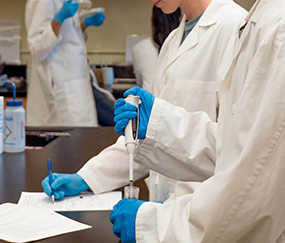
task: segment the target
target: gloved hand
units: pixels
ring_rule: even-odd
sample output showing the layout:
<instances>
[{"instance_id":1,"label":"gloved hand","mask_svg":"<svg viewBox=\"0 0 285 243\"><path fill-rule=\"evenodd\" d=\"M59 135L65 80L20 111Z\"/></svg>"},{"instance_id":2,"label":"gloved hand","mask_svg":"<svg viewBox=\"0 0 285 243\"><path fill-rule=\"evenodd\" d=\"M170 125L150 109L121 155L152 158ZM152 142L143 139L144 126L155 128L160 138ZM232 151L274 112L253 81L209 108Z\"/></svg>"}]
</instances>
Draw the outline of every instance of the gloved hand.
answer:
<instances>
[{"instance_id":1,"label":"gloved hand","mask_svg":"<svg viewBox=\"0 0 285 243\"><path fill-rule=\"evenodd\" d=\"M137 212L139 208L146 201L142 201L130 199L123 199L118 202L114 207L112 212L110 215L110 220L113 225L113 231L115 235L119 238L121 238L122 243L134 243L136 242L135 231L135 224Z\"/></svg>"},{"instance_id":2,"label":"gloved hand","mask_svg":"<svg viewBox=\"0 0 285 243\"><path fill-rule=\"evenodd\" d=\"M103 23L105 19L105 14L101 13L99 13L92 16L88 17L84 20L85 27L86 25L87 27L91 25L96 26L100 26L102 23L103 25Z\"/></svg>"},{"instance_id":3,"label":"gloved hand","mask_svg":"<svg viewBox=\"0 0 285 243\"><path fill-rule=\"evenodd\" d=\"M150 116L153 105L155 98L151 93L146 90L137 86L125 91L124 96L126 97L131 94L139 96L142 102L139 105L139 124L138 139L145 139ZM133 105L126 103L126 101L122 99L118 99L115 103L114 107L114 111L115 117L114 116L115 128L115 132L121 135L124 135L124 131L130 119L134 119L137 115L136 110L137 108Z\"/></svg>"},{"instance_id":4,"label":"gloved hand","mask_svg":"<svg viewBox=\"0 0 285 243\"><path fill-rule=\"evenodd\" d=\"M80 194L82 191L90 189L89 188L89 187L86 183L82 178L82 177L75 173L76 174L64 174L54 173L52 174L53 178L53 182L50 186L49 180L49 176L46 177L42 182L42 186L45 192L50 198L53 191L55 198L55 199L59 199L65 196L72 196Z\"/></svg>"},{"instance_id":5,"label":"gloved hand","mask_svg":"<svg viewBox=\"0 0 285 243\"><path fill-rule=\"evenodd\" d=\"M54 19L61 24L65 21L64 20L70 17L74 16L74 15L78 9L78 2L72 2L72 0L68 0L66 1L65 1L61 9L54 15Z\"/></svg>"}]
</instances>

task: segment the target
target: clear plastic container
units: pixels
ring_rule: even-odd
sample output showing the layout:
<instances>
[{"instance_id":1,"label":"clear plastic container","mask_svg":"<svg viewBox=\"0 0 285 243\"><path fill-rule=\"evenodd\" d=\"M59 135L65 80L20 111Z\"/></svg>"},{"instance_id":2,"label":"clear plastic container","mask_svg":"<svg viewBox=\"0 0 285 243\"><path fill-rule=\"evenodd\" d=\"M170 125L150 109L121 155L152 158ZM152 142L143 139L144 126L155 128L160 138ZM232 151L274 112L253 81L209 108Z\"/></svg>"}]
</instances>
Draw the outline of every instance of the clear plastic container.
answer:
<instances>
[{"instance_id":1,"label":"clear plastic container","mask_svg":"<svg viewBox=\"0 0 285 243\"><path fill-rule=\"evenodd\" d=\"M21 100L8 100L6 103L6 108L4 112L4 151L7 152L12 153L21 152L25 150L25 110L23 107L23 101Z\"/></svg>"},{"instance_id":2,"label":"clear plastic container","mask_svg":"<svg viewBox=\"0 0 285 243\"><path fill-rule=\"evenodd\" d=\"M139 199L139 189L140 191L139 187L133 186L125 186L124 189L124 198L128 199L132 199L137 200Z\"/></svg>"}]
</instances>

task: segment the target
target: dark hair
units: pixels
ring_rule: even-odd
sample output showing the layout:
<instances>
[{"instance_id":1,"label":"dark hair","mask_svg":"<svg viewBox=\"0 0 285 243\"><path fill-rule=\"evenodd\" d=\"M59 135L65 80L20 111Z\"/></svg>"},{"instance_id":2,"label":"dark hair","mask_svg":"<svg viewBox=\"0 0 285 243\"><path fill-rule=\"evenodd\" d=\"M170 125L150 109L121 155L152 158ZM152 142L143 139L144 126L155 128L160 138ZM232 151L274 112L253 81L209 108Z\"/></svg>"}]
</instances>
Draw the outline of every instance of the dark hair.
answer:
<instances>
[{"instance_id":1,"label":"dark hair","mask_svg":"<svg viewBox=\"0 0 285 243\"><path fill-rule=\"evenodd\" d=\"M153 8L152 17L152 36L153 40L158 47L159 51L160 50L163 43L166 38L172 30L178 27L180 22L181 12L180 8L178 8L175 12L167 14L163 13L163 11L159 8L157 8L154 4Z\"/></svg>"}]
</instances>

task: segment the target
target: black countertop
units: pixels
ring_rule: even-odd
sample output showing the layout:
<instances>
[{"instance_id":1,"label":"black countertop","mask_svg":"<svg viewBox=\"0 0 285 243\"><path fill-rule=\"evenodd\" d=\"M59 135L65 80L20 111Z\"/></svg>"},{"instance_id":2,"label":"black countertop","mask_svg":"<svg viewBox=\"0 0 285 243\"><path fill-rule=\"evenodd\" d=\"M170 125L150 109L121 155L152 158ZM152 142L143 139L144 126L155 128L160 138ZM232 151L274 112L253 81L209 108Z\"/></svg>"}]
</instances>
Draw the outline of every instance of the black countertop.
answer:
<instances>
[{"instance_id":1,"label":"black countertop","mask_svg":"<svg viewBox=\"0 0 285 243\"><path fill-rule=\"evenodd\" d=\"M92 157L108 146L114 143L119 136L114 131L113 127L98 127L96 128L51 128L47 129L41 128L37 130L60 131L68 132L71 136L65 136L59 137L49 143L41 149L27 149L21 153L2 153L0 156L0 203L10 202L17 203L22 191L35 192L42 192L41 182L47 175L47 167L46 162L49 157L53 163L53 171L61 173L75 173ZM64 243L79 243L77 242L92 243L116 243L120 240L112 233L112 225L109 221L109 216L111 211L93 211L91 212L67 212L61 214L73 219L92 226L92 229L85 230L66 234L42 240L40 242L55 243L61 242ZM147 196L146 187L138 181L141 191L145 191ZM32 128L27 128L28 131L33 131L38 129ZM147 198L139 198L145 200Z\"/></svg>"}]
</instances>

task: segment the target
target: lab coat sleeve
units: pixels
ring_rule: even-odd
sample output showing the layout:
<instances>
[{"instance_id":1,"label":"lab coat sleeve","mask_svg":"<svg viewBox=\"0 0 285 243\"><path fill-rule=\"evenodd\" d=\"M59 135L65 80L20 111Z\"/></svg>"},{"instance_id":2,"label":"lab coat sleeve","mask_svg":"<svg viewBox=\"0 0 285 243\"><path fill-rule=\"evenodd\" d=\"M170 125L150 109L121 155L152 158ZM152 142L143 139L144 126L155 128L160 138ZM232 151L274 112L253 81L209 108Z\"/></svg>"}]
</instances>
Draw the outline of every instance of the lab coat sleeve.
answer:
<instances>
[{"instance_id":1,"label":"lab coat sleeve","mask_svg":"<svg viewBox=\"0 0 285 243\"><path fill-rule=\"evenodd\" d=\"M38 60L44 60L52 50L58 42L62 40L62 35L56 36L52 28L51 23L54 17L54 10L51 1L47 0L37 0L33 1L28 1L26 7L25 19L26 21L27 36L29 48L31 52L36 58Z\"/></svg>"},{"instance_id":2,"label":"lab coat sleeve","mask_svg":"<svg viewBox=\"0 0 285 243\"><path fill-rule=\"evenodd\" d=\"M285 210L284 205L285 195L284 180L285 168L284 164L285 158L284 152L285 142L284 128L285 124L285 103L281 103L275 111L266 116L268 123L261 121L257 125L263 132L250 138L249 144L244 155L240 157L240 163L235 167L215 175L199 185L190 182L178 183L175 189L175 195L162 205L146 203L142 205L137 214L136 229L137 243L145 243L149 242L156 243L176 242L223 243L235 242L240 243L250 242L269 243L275 243L285 227ZM278 119L277 123L271 119L270 114ZM264 113L274 109L265 109ZM270 126L276 126L273 132Z\"/></svg>"},{"instance_id":3,"label":"lab coat sleeve","mask_svg":"<svg viewBox=\"0 0 285 243\"><path fill-rule=\"evenodd\" d=\"M120 136L115 144L105 149L99 154L88 161L78 172L78 173L86 182L95 194L112 190L127 185L129 182L129 170L128 155L126 151L125 144L125 138L122 136ZM144 167L134 163L134 180L137 180L145 176L149 173L149 170Z\"/></svg>"},{"instance_id":4,"label":"lab coat sleeve","mask_svg":"<svg viewBox=\"0 0 285 243\"><path fill-rule=\"evenodd\" d=\"M203 112L188 113L183 108L177 107L166 101L156 98L153 107L145 140L141 142L135 157L135 161L150 169L158 172L164 175L177 180L196 181L202 181L213 175L215 166L215 140L217 124L212 122L209 116Z\"/></svg>"},{"instance_id":5,"label":"lab coat sleeve","mask_svg":"<svg viewBox=\"0 0 285 243\"><path fill-rule=\"evenodd\" d=\"M175 242L224 243L234 242L239 243L276 243L285 228L285 209L284 205L285 195L284 179L285 169L285 98L284 94L285 86L284 78L285 74L284 64L285 60L285 39L279 39L275 36L255 54L255 59L259 62L253 62L246 81L249 85L245 87L246 94L237 105L231 133L236 134L245 133L247 139L239 155L232 154L232 158L238 160L233 165L222 171L200 184L188 182L178 183L174 195L164 204L145 203L139 209L136 222L136 235L138 243L150 242L155 243ZM235 152L234 143L229 139L226 149ZM189 128L189 136L193 130ZM284 33L285 24L281 33ZM276 38L275 43L271 42Z\"/></svg>"}]
</instances>

